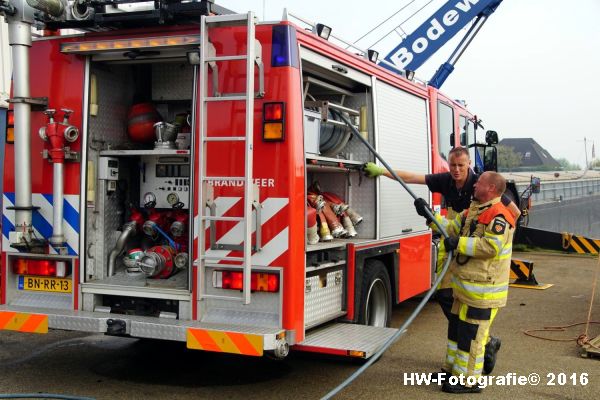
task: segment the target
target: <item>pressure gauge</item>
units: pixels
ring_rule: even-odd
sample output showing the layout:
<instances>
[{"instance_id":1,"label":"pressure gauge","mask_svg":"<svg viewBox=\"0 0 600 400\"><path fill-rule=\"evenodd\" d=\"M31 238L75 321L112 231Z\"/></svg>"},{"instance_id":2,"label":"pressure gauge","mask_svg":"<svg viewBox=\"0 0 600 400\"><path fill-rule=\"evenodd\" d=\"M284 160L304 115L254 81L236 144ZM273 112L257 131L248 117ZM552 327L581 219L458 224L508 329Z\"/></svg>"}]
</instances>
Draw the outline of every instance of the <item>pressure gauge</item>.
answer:
<instances>
[{"instance_id":1,"label":"pressure gauge","mask_svg":"<svg viewBox=\"0 0 600 400\"><path fill-rule=\"evenodd\" d=\"M156 198L155 194L151 192L148 192L144 194L143 198L143 202L145 206L150 207L154 207L156 204Z\"/></svg>"},{"instance_id":2,"label":"pressure gauge","mask_svg":"<svg viewBox=\"0 0 600 400\"><path fill-rule=\"evenodd\" d=\"M179 201L179 197L176 193L172 192L167 197L167 202L172 206L178 203Z\"/></svg>"}]
</instances>

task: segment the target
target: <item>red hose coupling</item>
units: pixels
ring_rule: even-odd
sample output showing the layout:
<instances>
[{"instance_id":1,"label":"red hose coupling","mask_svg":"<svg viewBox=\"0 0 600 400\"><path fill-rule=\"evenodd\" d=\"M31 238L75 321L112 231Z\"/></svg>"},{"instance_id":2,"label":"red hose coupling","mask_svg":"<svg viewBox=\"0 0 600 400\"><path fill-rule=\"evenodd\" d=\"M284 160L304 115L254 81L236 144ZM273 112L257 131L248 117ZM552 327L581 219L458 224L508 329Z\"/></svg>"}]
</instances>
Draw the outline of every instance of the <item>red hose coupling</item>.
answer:
<instances>
[{"instance_id":1,"label":"red hose coupling","mask_svg":"<svg viewBox=\"0 0 600 400\"><path fill-rule=\"evenodd\" d=\"M57 163L64 163L65 157L65 146L66 142L73 142L78 138L79 132L77 128L69 123L68 119L73 110L63 109L64 115L63 121L59 123L54 121L55 109L49 109L43 112L48 116L48 122L45 127L40 128L39 135L43 140L50 143L49 155L52 162Z\"/></svg>"}]
</instances>

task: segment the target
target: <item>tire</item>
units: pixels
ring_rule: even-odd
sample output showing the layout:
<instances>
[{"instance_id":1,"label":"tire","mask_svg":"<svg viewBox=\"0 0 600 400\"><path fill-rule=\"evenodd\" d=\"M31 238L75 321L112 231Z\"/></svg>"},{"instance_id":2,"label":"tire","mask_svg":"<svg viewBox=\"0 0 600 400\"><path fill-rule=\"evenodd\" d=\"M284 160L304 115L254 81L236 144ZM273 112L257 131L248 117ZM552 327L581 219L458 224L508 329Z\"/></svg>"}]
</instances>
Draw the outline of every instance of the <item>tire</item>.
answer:
<instances>
[{"instance_id":1,"label":"tire","mask_svg":"<svg viewBox=\"0 0 600 400\"><path fill-rule=\"evenodd\" d=\"M362 286L359 316L359 324L381 327L388 327L391 323L392 301L390 279L384 264L380 260L370 259L365 262Z\"/></svg>"}]
</instances>

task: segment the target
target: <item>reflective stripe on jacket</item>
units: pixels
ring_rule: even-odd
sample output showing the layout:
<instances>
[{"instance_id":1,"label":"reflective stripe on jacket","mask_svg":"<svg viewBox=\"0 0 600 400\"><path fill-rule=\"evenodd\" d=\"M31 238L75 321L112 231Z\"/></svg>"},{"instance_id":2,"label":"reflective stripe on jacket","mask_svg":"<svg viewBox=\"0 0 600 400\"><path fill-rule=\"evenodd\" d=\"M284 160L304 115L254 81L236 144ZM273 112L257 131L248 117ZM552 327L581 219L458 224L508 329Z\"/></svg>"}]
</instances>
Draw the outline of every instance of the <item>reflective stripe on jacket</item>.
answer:
<instances>
[{"instance_id":1,"label":"reflective stripe on jacket","mask_svg":"<svg viewBox=\"0 0 600 400\"><path fill-rule=\"evenodd\" d=\"M455 296L464 303L474 307L483 308L493 308L502 307L506 304L514 228L514 218L510 212L500 201L499 197L485 203L472 202L470 208L452 220L443 224L450 236L460 236L454 259L451 266L452 274L450 278ZM440 216L436 215L436 219L441 222Z\"/></svg>"}]
</instances>

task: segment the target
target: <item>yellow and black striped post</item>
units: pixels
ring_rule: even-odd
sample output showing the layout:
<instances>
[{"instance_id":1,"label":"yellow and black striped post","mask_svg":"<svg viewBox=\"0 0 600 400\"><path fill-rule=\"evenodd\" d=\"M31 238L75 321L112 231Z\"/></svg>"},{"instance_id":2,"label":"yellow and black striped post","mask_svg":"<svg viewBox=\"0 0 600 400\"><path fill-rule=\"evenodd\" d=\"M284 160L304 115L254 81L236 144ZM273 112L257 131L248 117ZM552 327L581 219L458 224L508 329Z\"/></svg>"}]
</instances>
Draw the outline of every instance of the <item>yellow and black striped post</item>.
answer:
<instances>
[{"instance_id":1,"label":"yellow and black striped post","mask_svg":"<svg viewBox=\"0 0 600 400\"><path fill-rule=\"evenodd\" d=\"M533 261L518 259L511 259L510 280L510 286L513 287L533 289L546 289L554 285L552 284L540 284L533 273Z\"/></svg>"},{"instance_id":2,"label":"yellow and black striped post","mask_svg":"<svg viewBox=\"0 0 600 400\"><path fill-rule=\"evenodd\" d=\"M563 251L570 253L581 254L591 254L598 255L600 252L600 239L595 239L567 232L558 232L548 231L540 229L528 227L519 227L516 234L513 244L524 244L528 246L538 247L544 249Z\"/></svg>"},{"instance_id":3,"label":"yellow and black striped post","mask_svg":"<svg viewBox=\"0 0 600 400\"><path fill-rule=\"evenodd\" d=\"M600 240L596 239L588 238L583 236L572 234L573 233L564 232L562 235L562 246L564 250L569 251L573 251L580 254L599 254L600 250Z\"/></svg>"},{"instance_id":4,"label":"yellow and black striped post","mask_svg":"<svg viewBox=\"0 0 600 400\"><path fill-rule=\"evenodd\" d=\"M533 262L526 260L516 259L512 258L511 261L510 279L512 284L527 285L539 285L533 273Z\"/></svg>"}]
</instances>

